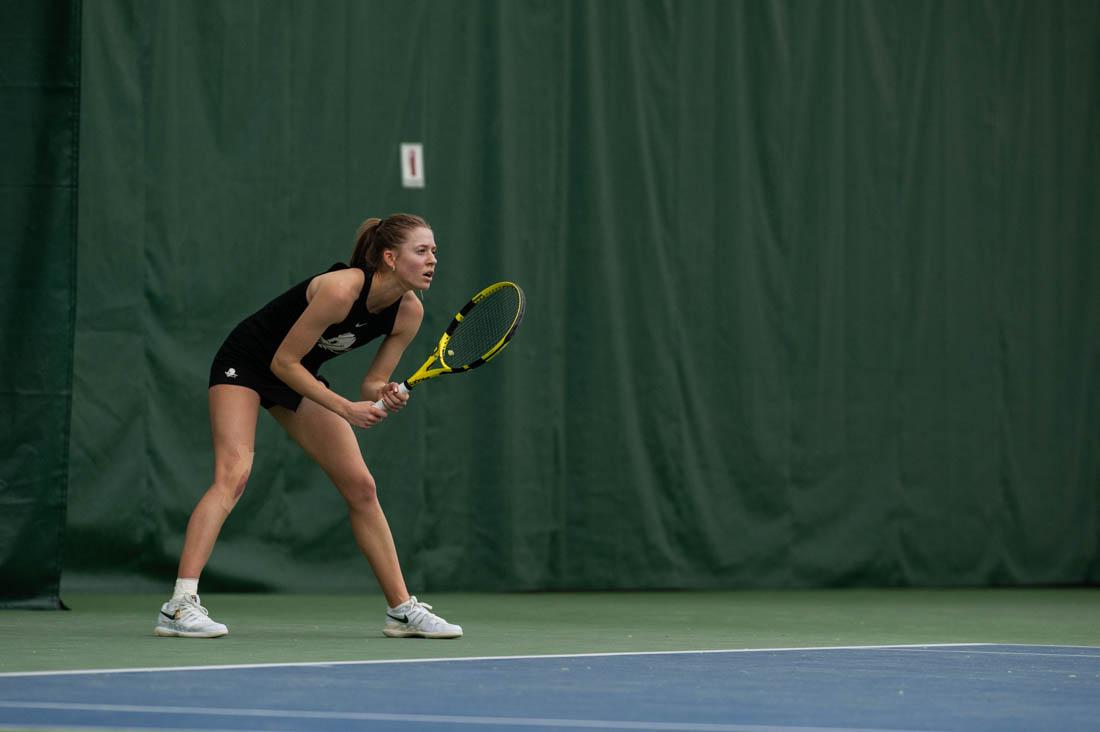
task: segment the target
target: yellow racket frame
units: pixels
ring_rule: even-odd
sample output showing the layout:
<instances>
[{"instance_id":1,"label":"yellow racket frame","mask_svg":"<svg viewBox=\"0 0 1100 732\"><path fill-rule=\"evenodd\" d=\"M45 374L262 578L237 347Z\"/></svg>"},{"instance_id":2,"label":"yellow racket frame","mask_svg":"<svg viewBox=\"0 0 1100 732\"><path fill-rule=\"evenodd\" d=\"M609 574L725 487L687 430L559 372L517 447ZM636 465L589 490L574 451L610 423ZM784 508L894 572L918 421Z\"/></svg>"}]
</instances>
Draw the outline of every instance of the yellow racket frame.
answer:
<instances>
[{"instance_id":1,"label":"yellow racket frame","mask_svg":"<svg viewBox=\"0 0 1100 732\"><path fill-rule=\"evenodd\" d=\"M482 365L494 358L506 347L522 322L525 313L526 301L524 292L516 283L509 281L501 281L488 286L473 296L461 310L457 312L436 346L422 366L411 376L400 384L401 391L406 393L418 384L433 378L446 374L465 372ZM454 332L466 316L477 304L491 295L505 288L513 288L518 292L519 306L513 320L501 338L479 358L470 364L454 367L448 366L446 362L447 346ZM383 407L384 403L379 399L374 406ZM437 360L441 366L432 368Z\"/></svg>"}]
</instances>

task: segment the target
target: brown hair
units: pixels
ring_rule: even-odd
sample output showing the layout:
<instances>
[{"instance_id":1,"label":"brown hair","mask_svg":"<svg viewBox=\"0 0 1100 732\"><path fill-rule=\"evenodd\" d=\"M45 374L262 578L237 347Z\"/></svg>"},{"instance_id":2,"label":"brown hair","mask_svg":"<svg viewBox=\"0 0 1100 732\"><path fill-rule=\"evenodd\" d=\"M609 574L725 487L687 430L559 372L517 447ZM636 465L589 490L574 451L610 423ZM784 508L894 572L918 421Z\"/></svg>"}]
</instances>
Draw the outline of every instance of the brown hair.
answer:
<instances>
[{"instance_id":1,"label":"brown hair","mask_svg":"<svg viewBox=\"0 0 1100 732\"><path fill-rule=\"evenodd\" d=\"M423 218L412 214L396 213L384 219L369 218L362 223L357 231L355 248L349 264L353 267L364 267L371 270L377 270L383 265L382 255L385 250L399 248L411 231L417 228L432 228Z\"/></svg>"}]
</instances>

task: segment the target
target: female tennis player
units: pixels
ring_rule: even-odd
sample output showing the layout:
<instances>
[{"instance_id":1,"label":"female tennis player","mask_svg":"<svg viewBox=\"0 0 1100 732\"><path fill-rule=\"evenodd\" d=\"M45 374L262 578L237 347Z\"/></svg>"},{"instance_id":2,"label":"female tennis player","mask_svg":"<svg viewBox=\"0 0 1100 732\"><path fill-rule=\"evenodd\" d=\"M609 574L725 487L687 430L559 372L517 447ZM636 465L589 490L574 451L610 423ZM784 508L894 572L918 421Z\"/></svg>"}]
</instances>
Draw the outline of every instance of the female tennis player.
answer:
<instances>
[{"instance_id":1,"label":"female tennis player","mask_svg":"<svg viewBox=\"0 0 1100 732\"><path fill-rule=\"evenodd\" d=\"M415 293L429 289L437 267L436 246L430 225L417 215L395 214L383 219L370 218L360 226L350 266L341 263L296 285L241 322L230 334L213 360L208 391L215 456L214 480L190 516L173 597L161 607L154 633L159 636L209 638L227 635L228 627L211 619L198 597L198 581L223 524L244 491L253 463L255 430L260 407L265 408L330 478L346 501L354 536L377 578L388 605L383 633L391 637L457 638L463 630L432 613L431 607L408 594L390 529L377 497L375 482L363 458L352 427L370 428L404 406L409 396L389 379L403 352L418 331L424 308ZM330 390L318 371L322 363L379 337L383 339L360 387L361 401L351 401ZM386 409L373 405L381 399Z\"/></svg>"}]
</instances>

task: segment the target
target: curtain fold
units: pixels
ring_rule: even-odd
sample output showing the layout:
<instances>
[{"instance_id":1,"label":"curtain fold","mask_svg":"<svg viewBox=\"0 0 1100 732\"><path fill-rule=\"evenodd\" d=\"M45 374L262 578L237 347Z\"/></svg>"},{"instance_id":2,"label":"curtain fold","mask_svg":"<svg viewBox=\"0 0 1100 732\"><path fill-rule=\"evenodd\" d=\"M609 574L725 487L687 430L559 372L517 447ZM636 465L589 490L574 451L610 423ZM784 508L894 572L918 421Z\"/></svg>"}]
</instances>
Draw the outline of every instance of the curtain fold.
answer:
<instances>
[{"instance_id":1,"label":"curtain fold","mask_svg":"<svg viewBox=\"0 0 1100 732\"><path fill-rule=\"evenodd\" d=\"M5 263L0 273L0 477L0 607L61 608L60 591L68 478L69 426L72 383L77 215L78 136L80 113L80 1L58 0L51 2L10 2L0 7L0 179L0 239Z\"/></svg>"}]
</instances>

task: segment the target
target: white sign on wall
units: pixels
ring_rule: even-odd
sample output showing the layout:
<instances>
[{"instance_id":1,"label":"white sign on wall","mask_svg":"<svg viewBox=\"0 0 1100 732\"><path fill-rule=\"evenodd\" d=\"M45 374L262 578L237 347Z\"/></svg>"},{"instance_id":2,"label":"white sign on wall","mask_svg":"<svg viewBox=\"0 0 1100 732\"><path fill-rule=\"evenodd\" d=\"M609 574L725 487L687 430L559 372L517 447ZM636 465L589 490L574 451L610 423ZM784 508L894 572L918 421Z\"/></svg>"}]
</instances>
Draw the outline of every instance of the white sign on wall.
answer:
<instances>
[{"instance_id":1,"label":"white sign on wall","mask_svg":"<svg viewBox=\"0 0 1100 732\"><path fill-rule=\"evenodd\" d=\"M400 150L402 177L402 183L404 188L421 188L425 187L423 143L401 143Z\"/></svg>"}]
</instances>

